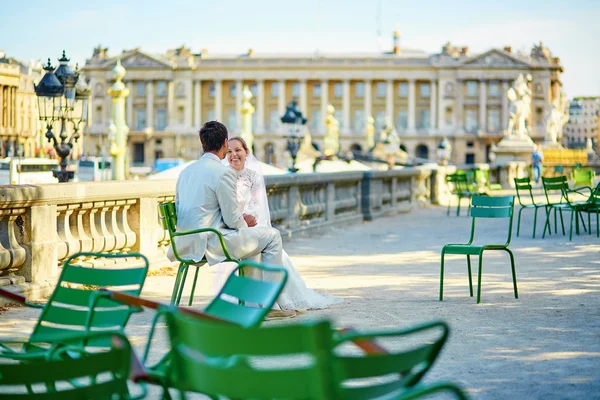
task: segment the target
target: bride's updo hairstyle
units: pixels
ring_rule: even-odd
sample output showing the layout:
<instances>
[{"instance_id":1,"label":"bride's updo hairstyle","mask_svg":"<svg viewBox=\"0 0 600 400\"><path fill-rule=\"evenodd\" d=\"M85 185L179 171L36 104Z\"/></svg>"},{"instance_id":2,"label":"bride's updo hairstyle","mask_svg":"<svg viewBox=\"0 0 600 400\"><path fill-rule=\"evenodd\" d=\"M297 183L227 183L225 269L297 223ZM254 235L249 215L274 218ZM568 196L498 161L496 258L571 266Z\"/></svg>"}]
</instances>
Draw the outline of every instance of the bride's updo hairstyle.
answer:
<instances>
[{"instance_id":1,"label":"bride's updo hairstyle","mask_svg":"<svg viewBox=\"0 0 600 400\"><path fill-rule=\"evenodd\" d=\"M239 141L246 152L248 154L250 154L248 147L244 139L240 137L233 137L228 140L231 141L235 140Z\"/></svg>"}]
</instances>

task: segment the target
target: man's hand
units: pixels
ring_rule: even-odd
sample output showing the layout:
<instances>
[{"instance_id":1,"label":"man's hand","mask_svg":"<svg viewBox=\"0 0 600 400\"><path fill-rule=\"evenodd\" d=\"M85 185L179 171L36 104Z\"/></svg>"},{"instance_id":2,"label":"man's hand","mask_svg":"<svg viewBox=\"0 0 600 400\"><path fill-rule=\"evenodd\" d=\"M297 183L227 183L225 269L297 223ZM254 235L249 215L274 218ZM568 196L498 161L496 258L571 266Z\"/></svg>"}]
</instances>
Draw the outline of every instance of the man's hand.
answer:
<instances>
[{"instance_id":1,"label":"man's hand","mask_svg":"<svg viewBox=\"0 0 600 400\"><path fill-rule=\"evenodd\" d=\"M257 225L257 223L256 219L253 215L247 214L243 214L243 217L248 226L249 227L253 227Z\"/></svg>"}]
</instances>

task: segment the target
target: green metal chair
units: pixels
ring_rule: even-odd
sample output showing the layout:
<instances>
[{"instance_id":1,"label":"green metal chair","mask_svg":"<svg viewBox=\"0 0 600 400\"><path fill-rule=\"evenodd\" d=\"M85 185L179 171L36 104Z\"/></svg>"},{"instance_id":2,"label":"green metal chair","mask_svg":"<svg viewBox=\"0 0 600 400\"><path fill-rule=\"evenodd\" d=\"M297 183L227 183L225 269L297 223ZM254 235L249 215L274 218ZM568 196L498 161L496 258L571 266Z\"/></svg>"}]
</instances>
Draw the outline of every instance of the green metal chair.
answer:
<instances>
[{"instance_id":1,"label":"green metal chair","mask_svg":"<svg viewBox=\"0 0 600 400\"><path fill-rule=\"evenodd\" d=\"M148 270L148 259L140 253L118 254L90 253L82 252L69 257L64 263L56 288L45 305L29 304L21 296L1 291L0 295L22 302L31 307L42 308L39 318L28 341L3 341L0 345L0 358L27 361L46 357L48 350L53 344L71 336L97 332L111 332L122 333L131 313L139 310L108 299L105 293L93 289L100 287L110 287L111 290L137 296L141 292ZM86 267L75 265L73 261L83 257L92 257L112 259L123 258L139 258L142 266L122 268L117 266L103 267ZM81 341L81 348L96 348L110 347L105 338L90 337Z\"/></svg>"},{"instance_id":2,"label":"green metal chair","mask_svg":"<svg viewBox=\"0 0 600 400\"><path fill-rule=\"evenodd\" d=\"M474 171L475 177L475 181L486 189L486 191L498 191L503 189L501 184L497 183L491 183L489 175L489 170L475 169Z\"/></svg>"},{"instance_id":3,"label":"green metal chair","mask_svg":"<svg viewBox=\"0 0 600 400\"><path fill-rule=\"evenodd\" d=\"M586 229L583 218L580 214L581 210L576 207L586 202L572 202L568 200L569 195L575 193L581 194L578 191L569 189L566 175L558 177L542 177L542 182L548 206L546 210L546 221L542 238L545 238L546 230L551 234L551 215L554 210L554 220L555 232L558 232L557 219L557 214L560 215L561 225L563 235L565 235L564 221L563 216L563 211L568 211L574 214L577 233L579 233L579 220L581 220L585 231ZM551 197L559 196L558 200L551 200ZM571 219L573 221L573 214Z\"/></svg>"},{"instance_id":4,"label":"green metal chair","mask_svg":"<svg viewBox=\"0 0 600 400\"><path fill-rule=\"evenodd\" d=\"M580 187L594 187L594 183L595 173L592 169L586 168L582 169L577 167L573 172L573 187L576 189Z\"/></svg>"},{"instance_id":5,"label":"green metal chair","mask_svg":"<svg viewBox=\"0 0 600 400\"><path fill-rule=\"evenodd\" d=\"M516 235L518 238L520 231L521 214L524 209L534 209L534 215L533 234L532 238L535 238L537 221L537 215L538 209L543 208L546 210L548 208L548 204L544 203L536 203L532 191L532 185L529 178L514 178L515 187L518 201L520 206L518 217L517 231ZM528 198L528 201L523 201L525 200L521 197Z\"/></svg>"},{"instance_id":6,"label":"green metal chair","mask_svg":"<svg viewBox=\"0 0 600 400\"><path fill-rule=\"evenodd\" d=\"M176 206L174 202L167 202L159 205L160 218L164 229L168 232L174 256L180 263L178 269L171 297L171 305L179 305L187 276L189 267L193 265L196 269L190 294L188 305L192 305L200 267L208 263L205 257L199 262L189 259L183 258L179 255L174 238L189 235L194 235L211 232L217 235L224 254L227 261L234 262L239 264L239 261L231 257L226 247L222 234L217 230L213 228L203 228L181 232L176 231L177 221ZM244 273L241 269L239 273Z\"/></svg>"},{"instance_id":7,"label":"green metal chair","mask_svg":"<svg viewBox=\"0 0 600 400\"><path fill-rule=\"evenodd\" d=\"M272 308L284 287L287 280L287 271L282 268L265 266L251 261L242 261L239 265L229 276L223 287L218 294L201 313L204 317L208 317L246 328L258 327ZM146 365L152 381L162 382L169 368L170 353L166 354L156 363L148 366L148 359L150 354L154 333L159 319L163 317L164 307L159 307L152 323L142 360L142 364ZM252 269L262 271L263 280L255 279L249 276L236 274L241 268ZM251 306L251 302L262 307Z\"/></svg>"},{"instance_id":8,"label":"green metal chair","mask_svg":"<svg viewBox=\"0 0 600 400\"><path fill-rule=\"evenodd\" d=\"M459 216L460 214L461 200L464 198L470 199L476 193L469 189L469 183L467 177L464 173L457 173L455 174L450 174L446 176L446 182L450 188L451 194L457 197L457 208L456 215ZM451 202L449 200L448 206L447 215L450 215ZM469 210L470 208L470 200L469 202Z\"/></svg>"},{"instance_id":9,"label":"green metal chair","mask_svg":"<svg viewBox=\"0 0 600 400\"><path fill-rule=\"evenodd\" d=\"M585 231L586 227L583 221L583 213L588 213L588 227L587 231L591 234L591 213L596 212L597 232L598 230L598 207L596 190L586 186L582 186L573 190L565 189L563 187L563 196L571 212L569 235L569 241L572 241L573 227L575 221L576 233L580 234L579 223L579 218L581 220ZM580 195L580 197L586 196L588 198L584 201L572 201L570 197L573 193ZM589 195L583 192L589 189Z\"/></svg>"},{"instance_id":10,"label":"green metal chair","mask_svg":"<svg viewBox=\"0 0 600 400\"><path fill-rule=\"evenodd\" d=\"M124 335L117 333L101 333L96 332L85 336L68 340L54 346L48 351L46 359L41 359L34 362L15 364L0 364L0 398L8 400L13 399L75 400L84 399L110 399L116 396L121 399L143 398L146 394L145 387L141 386L141 393L137 396L130 396L127 381L130 373L131 345ZM95 353L82 352L78 344L83 340L92 340L110 343L110 349L106 351Z\"/></svg>"},{"instance_id":11,"label":"green metal chair","mask_svg":"<svg viewBox=\"0 0 600 400\"><path fill-rule=\"evenodd\" d=\"M470 295L473 296L471 269L471 255L476 255L479 257L478 280L477 303L480 304L483 253L487 250L499 250L507 252L510 257L515 298L518 298L517 284L514 260L514 256L512 252L508 247L511 242L514 207L514 196L488 197L490 196L476 196L472 198L472 206L470 213L473 218L472 222L470 238L468 242L464 244L448 244L443 247L441 254L440 293L439 300L443 301L444 260L446 254L457 254L466 255L467 261ZM476 218L488 218L509 219L506 243L502 244L491 244L477 245L473 244L475 238Z\"/></svg>"}]
</instances>

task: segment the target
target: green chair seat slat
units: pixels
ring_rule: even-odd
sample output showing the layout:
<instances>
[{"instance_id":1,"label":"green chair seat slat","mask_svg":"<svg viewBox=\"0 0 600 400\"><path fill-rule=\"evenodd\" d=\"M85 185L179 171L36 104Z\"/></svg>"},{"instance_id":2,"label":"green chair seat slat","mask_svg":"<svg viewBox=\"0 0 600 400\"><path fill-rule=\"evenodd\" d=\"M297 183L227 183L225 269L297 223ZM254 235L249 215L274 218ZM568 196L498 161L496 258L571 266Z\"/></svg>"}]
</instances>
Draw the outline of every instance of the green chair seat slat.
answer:
<instances>
[{"instance_id":1,"label":"green chair seat slat","mask_svg":"<svg viewBox=\"0 0 600 400\"><path fill-rule=\"evenodd\" d=\"M390 373L394 370L398 372L405 372L409 371L418 365L427 361L431 357L432 351L431 345L396 354L379 354L366 357L337 357L337 362L340 368L343 372L343 379L352 379L373 377L385 375Z\"/></svg>"},{"instance_id":2,"label":"green chair seat slat","mask_svg":"<svg viewBox=\"0 0 600 400\"><path fill-rule=\"evenodd\" d=\"M43 325L38 325L28 341L31 343L50 343L59 342L67 338L78 335L82 335L85 331L83 328L79 329L70 329L66 327L59 327ZM92 338L86 341L86 345L92 347L109 347L110 345L109 339L104 337L100 337L98 338ZM102 331L98 329L91 329L91 331ZM114 331L120 331L120 329Z\"/></svg>"},{"instance_id":3,"label":"green chair seat slat","mask_svg":"<svg viewBox=\"0 0 600 400\"><path fill-rule=\"evenodd\" d=\"M232 295L243 301L251 302L261 304L268 298L270 298L278 289L276 284L266 281L260 281L238 276L231 276L226 282L223 289L223 293Z\"/></svg>"},{"instance_id":4,"label":"green chair seat slat","mask_svg":"<svg viewBox=\"0 0 600 400\"><path fill-rule=\"evenodd\" d=\"M445 254L449 254L476 255L481 253L483 246L463 245L447 245L444 250Z\"/></svg>"},{"instance_id":5,"label":"green chair seat slat","mask_svg":"<svg viewBox=\"0 0 600 400\"><path fill-rule=\"evenodd\" d=\"M90 298L94 291L90 290L66 287L66 286L56 287L53 297L53 301L59 303L77 306L88 307L90 304ZM96 307L101 307L122 306L122 304L108 299L102 298L98 300ZM133 295L137 295L141 292L138 288L133 290L112 290L116 292Z\"/></svg>"},{"instance_id":6,"label":"green chair seat slat","mask_svg":"<svg viewBox=\"0 0 600 400\"><path fill-rule=\"evenodd\" d=\"M506 218L512 216L512 207L472 207L469 214L473 217L482 218Z\"/></svg>"},{"instance_id":7,"label":"green chair seat slat","mask_svg":"<svg viewBox=\"0 0 600 400\"><path fill-rule=\"evenodd\" d=\"M78 325L82 326L86 323L89 313L89 309L78 309L62 307L51 305L46 311L44 317L44 321L57 324L70 325ZM130 313L129 307L125 306L106 310L100 309L95 309L93 315L91 322L91 326L96 327L111 327L123 325Z\"/></svg>"},{"instance_id":8,"label":"green chair seat slat","mask_svg":"<svg viewBox=\"0 0 600 400\"><path fill-rule=\"evenodd\" d=\"M88 285L103 286L114 286L140 284L144 279L147 272L147 268L94 268L75 266L73 265L63 271L62 280L65 282Z\"/></svg>"},{"instance_id":9,"label":"green chair seat slat","mask_svg":"<svg viewBox=\"0 0 600 400\"><path fill-rule=\"evenodd\" d=\"M264 314L264 310L259 308L247 307L243 305L231 303L227 301L217 298L205 309L205 313L217 316L220 318L237 324L246 327L257 325L259 316Z\"/></svg>"}]
</instances>

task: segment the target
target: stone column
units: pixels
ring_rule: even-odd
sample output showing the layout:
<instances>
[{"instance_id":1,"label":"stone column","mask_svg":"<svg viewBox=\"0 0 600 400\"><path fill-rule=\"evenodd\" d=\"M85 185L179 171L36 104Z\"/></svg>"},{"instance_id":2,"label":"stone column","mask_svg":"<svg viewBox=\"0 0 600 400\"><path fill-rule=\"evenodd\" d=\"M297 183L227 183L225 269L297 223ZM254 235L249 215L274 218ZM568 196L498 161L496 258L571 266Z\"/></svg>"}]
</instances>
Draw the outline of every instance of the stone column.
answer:
<instances>
[{"instance_id":1,"label":"stone column","mask_svg":"<svg viewBox=\"0 0 600 400\"><path fill-rule=\"evenodd\" d=\"M350 81L346 78L343 82L343 113L342 132L347 133L350 131Z\"/></svg>"},{"instance_id":2,"label":"stone column","mask_svg":"<svg viewBox=\"0 0 600 400\"><path fill-rule=\"evenodd\" d=\"M479 132L487 132L486 120L487 104L487 95L486 90L487 86L486 83L483 79L479 81Z\"/></svg>"},{"instance_id":3,"label":"stone column","mask_svg":"<svg viewBox=\"0 0 600 400\"><path fill-rule=\"evenodd\" d=\"M173 81L168 81L167 86L167 121L168 129L172 129L177 123L175 116L175 89Z\"/></svg>"},{"instance_id":4,"label":"stone column","mask_svg":"<svg viewBox=\"0 0 600 400\"><path fill-rule=\"evenodd\" d=\"M436 128L437 98L437 82L433 79L430 84L430 133L436 132Z\"/></svg>"},{"instance_id":5,"label":"stone column","mask_svg":"<svg viewBox=\"0 0 600 400\"><path fill-rule=\"evenodd\" d=\"M321 130L320 128L321 133L325 133L326 129L327 108L328 104L328 95L329 91L328 86L328 80L324 79L321 82L321 120L320 124Z\"/></svg>"},{"instance_id":6,"label":"stone column","mask_svg":"<svg viewBox=\"0 0 600 400\"><path fill-rule=\"evenodd\" d=\"M364 83L365 88L364 93L364 100L365 126L367 126L367 122L369 117L373 117L372 112L372 84L371 80L365 80Z\"/></svg>"},{"instance_id":7,"label":"stone column","mask_svg":"<svg viewBox=\"0 0 600 400\"><path fill-rule=\"evenodd\" d=\"M241 128L242 118L242 114L241 110L242 106L242 102L243 98L242 99L243 81L241 80L237 80L236 83L236 132L240 132Z\"/></svg>"},{"instance_id":8,"label":"stone column","mask_svg":"<svg viewBox=\"0 0 600 400\"><path fill-rule=\"evenodd\" d=\"M13 130L16 126L16 88L11 86L10 90L11 94L10 113L10 125ZM16 153L16 148L15 151Z\"/></svg>"},{"instance_id":9,"label":"stone column","mask_svg":"<svg viewBox=\"0 0 600 400\"><path fill-rule=\"evenodd\" d=\"M127 95L126 106L126 122L129 127L133 127L134 125L133 114L133 84L131 80L130 79L127 83L127 88L130 95L128 97Z\"/></svg>"},{"instance_id":10,"label":"stone column","mask_svg":"<svg viewBox=\"0 0 600 400\"><path fill-rule=\"evenodd\" d=\"M286 108L285 87L285 79L284 81L283 79L279 81L278 86L278 107L280 116L284 114Z\"/></svg>"},{"instance_id":11,"label":"stone column","mask_svg":"<svg viewBox=\"0 0 600 400\"><path fill-rule=\"evenodd\" d=\"M464 116L463 118L464 110L464 95L463 80L457 80L457 100L456 109L457 125L457 129L459 133L464 133Z\"/></svg>"},{"instance_id":12,"label":"stone column","mask_svg":"<svg viewBox=\"0 0 600 400\"><path fill-rule=\"evenodd\" d=\"M202 105L201 100L202 102L201 94L202 96L201 87L201 80L194 81L194 130L198 130L201 128L202 120L202 111L201 107Z\"/></svg>"},{"instance_id":13,"label":"stone column","mask_svg":"<svg viewBox=\"0 0 600 400\"><path fill-rule=\"evenodd\" d=\"M508 81L503 80L501 88L501 119L502 117L501 126L503 131L508 130L509 114L509 107L507 94L508 88L509 90Z\"/></svg>"},{"instance_id":14,"label":"stone column","mask_svg":"<svg viewBox=\"0 0 600 400\"><path fill-rule=\"evenodd\" d=\"M438 85L439 85L438 89L437 98L437 127L436 127L438 131L444 129L445 127L445 110L443 102L443 85L442 81L438 81Z\"/></svg>"},{"instance_id":15,"label":"stone column","mask_svg":"<svg viewBox=\"0 0 600 400\"><path fill-rule=\"evenodd\" d=\"M154 125L153 120L154 97L153 88L153 81L148 81L146 84L146 127L150 130L152 130ZM106 119L103 120L106 121Z\"/></svg>"},{"instance_id":16,"label":"stone column","mask_svg":"<svg viewBox=\"0 0 600 400\"><path fill-rule=\"evenodd\" d=\"M300 89L300 94L299 103L300 109L304 115L308 118L310 118L311 117L307 115L307 83L306 79L302 79L299 81Z\"/></svg>"},{"instance_id":17,"label":"stone column","mask_svg":"<svg viewBox=\"0 0 600 400\"><path fill-rule=\"evenodd\" d=\"M393 80L387 80L386 91L386 117L390 117L393 122L395 120L394 115L394 87Z\"/></svg>"},{"instance_id":18,"label":"stone column","mask_svg":"<svg viewBox=\"0 0 600 400\"><path fill-rule=\"evenodd\" d=\"M408 124L408 132L415 132L415 124L416 102L416 85L414 79L408 79L408 116L407 120Z\"/></svg>"},{"instance_id":19,"label":"stone column","mask_svg":"<svg viewBox=\"0 0 600 400\"><path fill-rule=\"evenodd\" d=\"M257 126L256 133L262 134L265 130L265 112L264 105L265 101L264 84L264 80L258 80L257 83L256 109L257 117Z\"/></svg>"},{"instance_id":20,"label":"stone column","mask_svg":"<svg viewBox=\"0 0 600 400\"><path fill-rule=\"evenodd\" d=\"M4 102L3 104L4 99L4 95L3 91L4 87L3 85L0 85L0 128L4 127L3 112Z\"/></svg>"},{"instance_id":21,"label":"stone column","mask_svg":"<svg viewBox=\"0 0 600 400\"><path fill-rule=\"evenodd\" d=\"M185 84L185 88L186 92L185 94L186 98L185 112L184 116L185 128L186 131L190 131L193 126L193 106L194 102L193 83L192 79L188 79Z\"/></svg>"},{"instance_id":22,"label":"stone column","mask_svg":"<svg viewBox=\"0 0 600 400\"><path fill-rule=\"evenodd\" d=\"M223 122L222 113L222 80L219 79L214 81L215 89L215 120L222 122Z\"/></svg>"}]
</instances>

